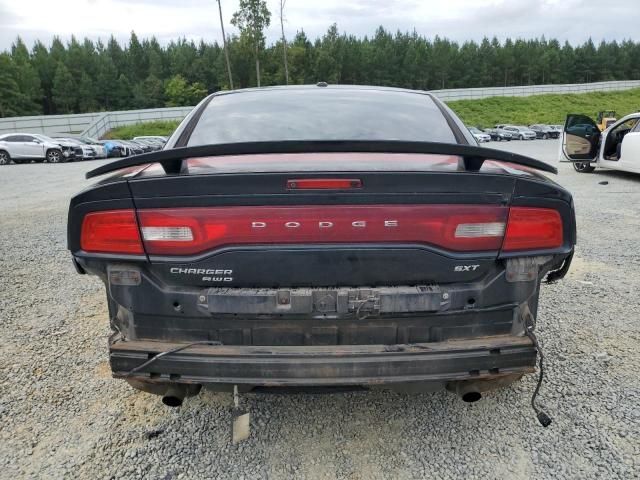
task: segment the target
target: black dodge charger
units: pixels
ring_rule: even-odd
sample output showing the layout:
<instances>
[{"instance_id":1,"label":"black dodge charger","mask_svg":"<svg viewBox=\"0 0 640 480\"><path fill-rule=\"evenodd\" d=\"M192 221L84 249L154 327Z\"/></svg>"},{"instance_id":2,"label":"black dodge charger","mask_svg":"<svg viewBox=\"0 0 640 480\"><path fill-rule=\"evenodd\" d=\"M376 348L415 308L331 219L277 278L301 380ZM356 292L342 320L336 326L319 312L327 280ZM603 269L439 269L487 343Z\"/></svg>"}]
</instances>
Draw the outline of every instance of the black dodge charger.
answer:
<instances>
[{"instance_id":1,"label":"black dodge charger","mask_svg":"<svg viewBox=\"0 0 640 480\"><path fill-rule=\"evenodd\" d=\"M112 175L71 199L67 243L79 273L98 275L105 285L112 334L109 343L112 374L139 389L162 395L166 404L177 405L204 386L213 389L378 387L422 391L447 388L468 401L478 400L485 391L508 384L535 370L539 350L534 331L541 281L561 278L568 270L576 238L572 195L538 171L556 172L549 164L523 156L480 147L454 113L428 92L372 87L318 86L280 87L221 92L208 96L184 120L163 150L117 161L90 172L87 176Z\"/></svg>"}]
</instances>

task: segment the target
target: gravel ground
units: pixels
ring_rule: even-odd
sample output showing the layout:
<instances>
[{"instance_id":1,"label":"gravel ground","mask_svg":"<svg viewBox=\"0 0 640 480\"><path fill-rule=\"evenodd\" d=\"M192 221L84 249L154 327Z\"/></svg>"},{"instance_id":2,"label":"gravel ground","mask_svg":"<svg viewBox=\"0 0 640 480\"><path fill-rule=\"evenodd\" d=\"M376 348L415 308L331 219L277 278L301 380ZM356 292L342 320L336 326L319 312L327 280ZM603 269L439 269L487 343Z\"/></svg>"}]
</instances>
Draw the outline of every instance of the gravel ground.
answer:
<instances>
[{"instance_id":1,"label":"gravel ground","mask_svg":"<svg viewBox=\"0 0 640 480\"><path fill-rule=\"evenodd\" d=\"M71 195L88 185L82 174L101 162L55 165L37 164L0 167L0 341L0 478L309 478L375 479L380 478L621 478L640 478L640 320L640 252L640 176L609 172L579 174L563 163L557 180L573 192L578 216L579 244L569 277L542 290L538 328L547 358L548 375L539 399L555 420L547 430L539 426L528 404L536 380L532 374L510 388L487 395L481 402L467 405L449 393L410 395L380 392L309 396L246 395L245 401L253 416L252 438L237 447L229 444L230 396L205 392L176 410L164 407L157 397L132 390L126 383L111 379L107 359L107 312L102 284L95 278L75 274L65 244L67 205ZM491 143L555 163L557 141Z\"/></svg>"}]
</instances>

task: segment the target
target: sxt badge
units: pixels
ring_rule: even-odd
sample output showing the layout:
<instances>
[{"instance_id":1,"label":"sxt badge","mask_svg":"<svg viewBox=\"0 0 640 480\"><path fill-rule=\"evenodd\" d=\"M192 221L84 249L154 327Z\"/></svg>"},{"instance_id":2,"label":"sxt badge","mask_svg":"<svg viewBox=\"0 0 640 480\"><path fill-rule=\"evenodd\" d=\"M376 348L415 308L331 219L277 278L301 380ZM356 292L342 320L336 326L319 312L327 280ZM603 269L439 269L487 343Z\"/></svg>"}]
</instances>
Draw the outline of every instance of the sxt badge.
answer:
<instances>
[{"instance_id":1,"label":"sxt badge","mask_svg":"<svg viewBox=\"0 0 640 480\"><path fill-rule=\"evenodd\" d=\"M481 265L458 265L454 267L454 271L457 272L464 272L473 271L477 270L480 266Z\"/></svg>"}]
</instances>

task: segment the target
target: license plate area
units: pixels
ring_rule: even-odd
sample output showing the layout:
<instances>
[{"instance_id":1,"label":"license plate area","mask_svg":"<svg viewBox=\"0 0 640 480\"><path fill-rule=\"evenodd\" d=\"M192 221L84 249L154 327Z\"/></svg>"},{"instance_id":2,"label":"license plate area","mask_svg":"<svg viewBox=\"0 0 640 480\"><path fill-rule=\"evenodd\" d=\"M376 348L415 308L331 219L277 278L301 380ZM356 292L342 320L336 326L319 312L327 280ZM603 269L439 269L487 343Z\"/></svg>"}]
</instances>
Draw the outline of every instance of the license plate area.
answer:
<instances>
[{"instance_id":1,"label":"license plate area","mask_svg":"<svg viewBox=\"0 0 640 480\"><path fill-rule=\"evenodd\" d=\"M436 312L442 310L448 302L444 300L440 287L432 285L410 286L365 288L339 288L335 289L321 288L268 289L226 288L208 288L199 297L199 307L211 314L236 314L245 315L284 314L331 317L362 316L397 313L428 312Z\"/></svg>"}]
</instances>

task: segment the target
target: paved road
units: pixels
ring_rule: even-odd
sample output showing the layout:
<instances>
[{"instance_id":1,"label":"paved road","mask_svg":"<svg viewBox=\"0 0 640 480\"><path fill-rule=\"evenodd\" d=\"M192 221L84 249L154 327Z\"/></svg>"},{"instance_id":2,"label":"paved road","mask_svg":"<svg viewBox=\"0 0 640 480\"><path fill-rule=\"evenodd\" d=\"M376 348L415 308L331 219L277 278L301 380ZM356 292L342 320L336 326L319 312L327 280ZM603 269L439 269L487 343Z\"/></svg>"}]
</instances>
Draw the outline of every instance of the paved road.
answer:
<instances>
[{"instance_id":1,"label":"paved road","mask_svg":"<svg viewBox=\"0 0 640 480\"><path fill-rule=\"evenodd\" d=\"M66 216L69 196L88 185L81 175L101 162L55 165L30 164L0 167L0 425L0 478L48 477L115 478L333 478L350 479L403 478L630 478L640 476L640 377L640 304L638 293L640 286L640 176L615 173L579 174L563 163L556 180L573 192L578 216L579 242L570 275L557 285L543 287L538 327L548 360L548 376L540 399L556 422L546 430L538 425L527 403L535 382L532 375L504 391L492 393L476 404L465 404L447 392L411 396L385 392L323 396L246 396L254 420L251 440L234 448L228 441L230 415L227 395L204 393L178 410L166 409L156 397L131 390L124 382L110 379L105 338L109 334L103 287L96 278L74 274L65 245ZM557 141L534 141L489 145L532 155L556 164Z\"/></svg>"}]
</instances>

